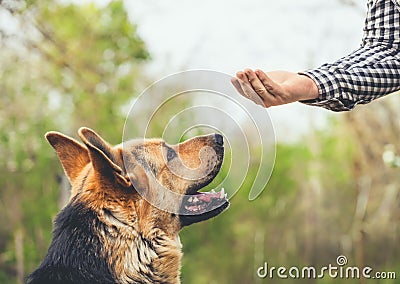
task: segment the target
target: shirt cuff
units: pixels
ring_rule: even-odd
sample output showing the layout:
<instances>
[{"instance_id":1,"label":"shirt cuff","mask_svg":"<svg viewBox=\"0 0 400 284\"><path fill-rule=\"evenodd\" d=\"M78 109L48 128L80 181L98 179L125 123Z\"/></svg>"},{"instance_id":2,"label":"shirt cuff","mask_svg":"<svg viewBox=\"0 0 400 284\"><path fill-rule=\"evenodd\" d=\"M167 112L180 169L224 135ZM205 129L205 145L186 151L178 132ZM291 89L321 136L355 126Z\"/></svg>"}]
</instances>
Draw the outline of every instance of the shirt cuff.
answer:
<instances>
[{"instance_id":1,"label":"shirt cuff","mask_svg":"<svg viewBox=\"0 0 400 284\"><path fill-rule=\"evenodd\" d=\"M306 70L297 74L306 76L313 80L317 86L319 94L318 98L310 100L304 100L300 102L308 105L322 107L335 112L348 111L354 108L355 104L348 100L340 98L340 83L336 77L333 74L332 70L316 69Z\"/></svg>"}]
</instances>

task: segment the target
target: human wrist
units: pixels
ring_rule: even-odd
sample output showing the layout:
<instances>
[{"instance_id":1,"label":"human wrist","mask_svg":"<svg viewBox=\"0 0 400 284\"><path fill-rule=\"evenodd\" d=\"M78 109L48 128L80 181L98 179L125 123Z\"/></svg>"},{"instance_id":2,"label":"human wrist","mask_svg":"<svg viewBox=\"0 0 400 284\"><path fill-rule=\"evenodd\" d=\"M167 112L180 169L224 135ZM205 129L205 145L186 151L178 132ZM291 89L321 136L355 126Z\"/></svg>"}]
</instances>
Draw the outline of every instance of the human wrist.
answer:
<instances>
[{"instance_id":1,"label":"human wrist","mask_svg":"<svg viewBox=\"0 0 400 284\"><path fill-rule=\"evenodd\" d=\"M317 99L319 96L319 90L317 85L314 80L307 76L302 74L297 74L298 77L303 87L302 90L302 92L300 100L310 100Z\"/></svg>"}]
</instances>

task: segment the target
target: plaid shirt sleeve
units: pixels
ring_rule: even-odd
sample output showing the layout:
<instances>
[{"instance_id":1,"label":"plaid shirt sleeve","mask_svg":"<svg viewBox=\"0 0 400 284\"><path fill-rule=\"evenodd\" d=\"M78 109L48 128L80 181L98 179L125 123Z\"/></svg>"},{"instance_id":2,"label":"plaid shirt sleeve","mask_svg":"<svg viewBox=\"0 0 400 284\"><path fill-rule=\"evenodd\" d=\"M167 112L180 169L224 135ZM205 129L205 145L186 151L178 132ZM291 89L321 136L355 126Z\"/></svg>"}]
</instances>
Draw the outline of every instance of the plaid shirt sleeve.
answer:
<instances>
[{"instance_id":1,"label":"plaid shirt sleeve","mask_svg":"<svg viewBox=\"0 0 400 284\"><path fill-rule=\"evenodd\" d=\"M298 73L308 76L317 84L319 91L319 98L302 102L310 105L319 106L335 111L347 111L352 109L358 104L365 104L373 100L400 89L400 0L368 0L368 13L365 23L363 41L361 47L352 53L331 64L325 64L318 68Z\"/></svg>"}]
</instances>

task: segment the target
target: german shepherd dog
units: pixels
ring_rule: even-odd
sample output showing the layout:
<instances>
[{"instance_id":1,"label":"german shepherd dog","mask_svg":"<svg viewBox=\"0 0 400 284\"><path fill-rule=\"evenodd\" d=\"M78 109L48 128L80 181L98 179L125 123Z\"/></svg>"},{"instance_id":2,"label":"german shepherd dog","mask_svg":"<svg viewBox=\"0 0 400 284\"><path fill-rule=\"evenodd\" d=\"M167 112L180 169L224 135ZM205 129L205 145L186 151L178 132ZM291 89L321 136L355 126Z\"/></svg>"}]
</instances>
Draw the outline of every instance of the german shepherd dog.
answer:
<instances>
[{"instance_id":1,"label":"german shepherd dog","mask_svg":"<svg viewBox=\"0 0 400 284\"><path fill-rule=\"evenodd\" d=\"M176 145L169 145L160 139L152 139L130 140L127 147L121 145L111 146L92 130L87 128L80 128L78 132L84 145L69 137L57 132L48 132L45 137L55 150L72 187L70 200L57 216L54 223L53 238L45 258L38 268L27 279L28 284L47 283L57 284L120 283L180 283L180 261L182 254L178 233L185 226L217 216L228 207L229 203L224 192L201 192L197 191L212 181L219 171L223 160L223 137L217 134L196 137ZM181 196L175 205L181 209L178 214L159 209L143 198L141 192L158 195L158 183L167 190ZM179 173L188 169L198 173L199 179L187 179ZM128 159L129 165L133 165L127 172L124 159ZM175 172L171 171L169 165L174 163ZM173 162L178 159L180 163Z\"/></svg>"}]
</instances>

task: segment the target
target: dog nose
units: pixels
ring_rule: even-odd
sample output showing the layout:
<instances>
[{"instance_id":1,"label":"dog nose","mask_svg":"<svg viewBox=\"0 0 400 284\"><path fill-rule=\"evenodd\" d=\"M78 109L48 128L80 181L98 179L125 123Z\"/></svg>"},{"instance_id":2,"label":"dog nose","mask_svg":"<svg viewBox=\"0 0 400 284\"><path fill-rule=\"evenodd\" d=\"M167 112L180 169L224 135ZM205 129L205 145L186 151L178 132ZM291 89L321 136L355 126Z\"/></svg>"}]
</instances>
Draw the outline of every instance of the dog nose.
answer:
<instances>
[{"instance_id":1,"label":"dog nose","mask_svg":"<svg viewBox=\"0 0 400 284\"><path fill-rule=\"evenodd\" d=\"M217 145L222 146L223 146L223 136L219 134L215 134L215 141Z\"/></svg>"}]
</instances>

